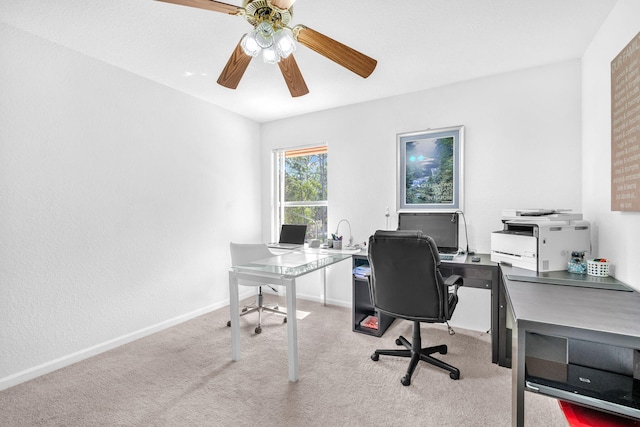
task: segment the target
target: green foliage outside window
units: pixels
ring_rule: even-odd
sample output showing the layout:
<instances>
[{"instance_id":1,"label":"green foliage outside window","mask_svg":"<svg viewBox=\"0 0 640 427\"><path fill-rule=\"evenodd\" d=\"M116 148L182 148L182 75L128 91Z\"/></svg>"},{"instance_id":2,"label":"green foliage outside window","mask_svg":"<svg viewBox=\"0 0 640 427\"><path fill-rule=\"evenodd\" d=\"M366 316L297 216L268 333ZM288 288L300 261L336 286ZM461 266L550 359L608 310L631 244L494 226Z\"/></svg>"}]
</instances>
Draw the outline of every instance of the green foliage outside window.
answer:
<instances>
[{"instance_id":1,"label":"green foliage outside window","mask_svg":"<svg viewBox=\"0 0 640 427\"><path fill-rule=\"evenodd\" d=\"M292 224L307 224L307 240L315 239L326 240L327 230L327 152L320 154L286 157L284 164L285 169L284 188L284 218L283 223Z\"/></svg>"},{"instance_id":2,"label":"green foliage outside window","mask_svg":"<svg viewBox=\"0 0 640 427\"><path fill-rule=\"evenodd\" d=\"M316 201L327 200L327 154L315 155L291 157L286 158L285 163L285 201Z\"/></svg>"}]
</instances>

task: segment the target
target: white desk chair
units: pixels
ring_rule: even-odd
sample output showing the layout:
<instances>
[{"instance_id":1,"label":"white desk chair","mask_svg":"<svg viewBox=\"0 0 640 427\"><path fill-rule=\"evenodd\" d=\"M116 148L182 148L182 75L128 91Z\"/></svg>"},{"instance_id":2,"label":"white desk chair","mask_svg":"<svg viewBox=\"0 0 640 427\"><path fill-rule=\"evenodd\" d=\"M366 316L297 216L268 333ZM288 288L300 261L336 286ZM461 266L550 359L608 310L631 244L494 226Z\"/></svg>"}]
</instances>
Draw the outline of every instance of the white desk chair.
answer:
<instances>
[{"instance_id":1,"label":"white desk chair","mask_svg":"<svg viewBox=\"0 0 640 427\"><path fill-rule=\"evenodd\" d=\"M270 251L266 244L241 244L230 242L230 248L232 265L241 265L249 263L256 260L274 256L274 253ZM264 311L285 315L283 323L286 323L287 320L285 312L279 310L277 305L273 306L264 305L263 301L262 286L269 286L275 292L279 291L270 285L265 283L260 285L258 294L256 297L256 303L250 306L242 307L240 315L241 316L258 311L258 323L255 329L255 334L260 334L262 330L261 326L262 314ZM227 321L227 326L231 327L231 322Z\"/></svg>"}]
</instances>

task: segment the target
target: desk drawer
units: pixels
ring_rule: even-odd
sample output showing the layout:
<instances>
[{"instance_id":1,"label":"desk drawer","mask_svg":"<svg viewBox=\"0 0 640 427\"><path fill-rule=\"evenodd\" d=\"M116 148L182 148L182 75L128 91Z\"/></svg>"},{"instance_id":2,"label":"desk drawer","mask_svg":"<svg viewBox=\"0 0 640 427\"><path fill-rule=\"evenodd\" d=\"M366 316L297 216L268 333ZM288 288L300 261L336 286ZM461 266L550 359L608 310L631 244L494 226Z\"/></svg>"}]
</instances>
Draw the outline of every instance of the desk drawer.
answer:
<instances>
[{"instance_id":1,"label":"desk drawer","mask_svg":"<svg viewBox=\"0 0 640 427\"><path fill-rule=\"evenodd\" d=\"M470 278L463 277L463 286L465 287L476 288L487 289L491 289L492 285L492 284L491 280L486 280Z\"/></svg>"},{"instance_id":2,"label":"desk drawer","mask_svg":"<svg viewBox=\"0 0 640 427\"><path fill-rule=\"evenodd\" d=\"M494 277L494 272L495 268L491 267L471 266L467 264L461 265L456 265L452 263L442 263L440 267L441 272L444 277L452 275L457 275L461 276L465 287L479 288L484 289L491 289Z\"/></svg>"}]
</instances>

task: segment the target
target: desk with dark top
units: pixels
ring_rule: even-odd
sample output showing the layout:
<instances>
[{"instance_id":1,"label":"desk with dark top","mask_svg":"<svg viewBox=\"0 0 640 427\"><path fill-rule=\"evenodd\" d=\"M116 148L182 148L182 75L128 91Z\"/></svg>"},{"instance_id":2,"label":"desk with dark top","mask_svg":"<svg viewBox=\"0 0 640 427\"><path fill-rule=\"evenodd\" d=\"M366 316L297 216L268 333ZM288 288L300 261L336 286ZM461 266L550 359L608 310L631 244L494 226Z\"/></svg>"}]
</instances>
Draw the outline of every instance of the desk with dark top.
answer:
<instances>
[{"instance_id":1,"label":"desk with dark top","mask_svg":"<svg viewBox=\"0 0 640 427\"><path fill-rule=\"evenodd\" d=\"M588 276L577 276L567 272L558 272L554 277L531 277L531 282L525 279L533 273L513 267L501 265L504 287L508 303L508 322L512 327L512 425L524 426L524 390L535 392L563 400L634 418L640 418L640 294L611 278L601 281ZM617 283L616 288L606 289L607 282Z\"/></svg>"},{"instance_id":2,"label":"desk with dark top","mask_svg":"<svg viewBox=\"0 0 640 427\"><path fill-rule=\"evenodd\" d=\"M492 362L504 365L506 361L499 358L501 352L505 357L507 352L499 349L499 342L506 342L506 338L501 337L500 330L504 336L506 321L506 311L500 309L500 282L501 278L498 264L491 261L489 254L475 254L481 258L480 262L473 262L468 255L464 263L448 262L442 262L440 266L441 273L444 277L454 274L460 275L463 279L463 286L467 287L491 290L491 324L492 346ZM377 336L381 336L394 319L377 312L373 306L370 298L367 280L354 277L353 282L352 306L353 318L353 331ZM360 322L369 315L377 316L379 320L378 330L374 330L361 326ZM353 268L367 263L367 254L365 250L353 255Z\"/></svg>"},{"instance_id":3,"label":"desk with dark top","mask_svg":"<svg viewBox=\"0 0 640 427\"><path fill-rule=\"evenodd\" d=\"M446 262L442 262L440 266L440 271L443 276L458 275L463 278L463 287L469 288L488 289L491 293L491 331L492 353L492 362L504 366L504 361L500 360L500 351L499 346L500 342L505 340L500 336L504 334L506 322L506 313L503 314L500 308L500 291L502 287L500 284L501 279L500 270L498 264L491 261L491 254L474 254L482 259L478 262L472 262L472 256L468 255L464 263Z\"/></svg>"}]
</instances>

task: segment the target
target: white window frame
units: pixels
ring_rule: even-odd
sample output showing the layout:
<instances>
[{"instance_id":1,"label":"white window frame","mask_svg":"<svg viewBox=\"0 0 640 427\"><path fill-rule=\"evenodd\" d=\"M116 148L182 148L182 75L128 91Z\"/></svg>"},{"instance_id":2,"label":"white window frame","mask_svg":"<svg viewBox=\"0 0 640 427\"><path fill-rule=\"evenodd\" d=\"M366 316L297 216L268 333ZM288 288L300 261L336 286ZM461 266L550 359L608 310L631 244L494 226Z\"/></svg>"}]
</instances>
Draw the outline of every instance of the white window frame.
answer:
<instances>
[{"instance_id":1,"label":"white window frame","mask_svg":"<svg viewBox=\"0 0 640 427\"><path fill-rule=\"evenodd\" d=\"M284 211L286 207L310 207L323 206L329 209L328 199L323 201L301 201L289 202L280 200L280 195L284 195L285 175L285 169L284 165L287 152L302 152L308 150L310 155L323 149L328 153L328 147L326 143L299 146L276 149L272 150L272 172L271 199L272 203L271 216L271 241L277 241L282 223L280 218L284 218Z\"/></svg>"}]
</instances>

